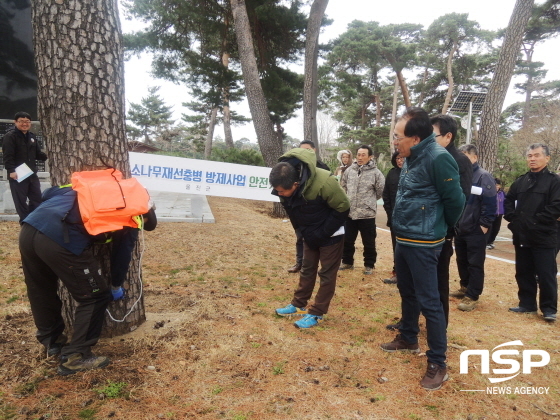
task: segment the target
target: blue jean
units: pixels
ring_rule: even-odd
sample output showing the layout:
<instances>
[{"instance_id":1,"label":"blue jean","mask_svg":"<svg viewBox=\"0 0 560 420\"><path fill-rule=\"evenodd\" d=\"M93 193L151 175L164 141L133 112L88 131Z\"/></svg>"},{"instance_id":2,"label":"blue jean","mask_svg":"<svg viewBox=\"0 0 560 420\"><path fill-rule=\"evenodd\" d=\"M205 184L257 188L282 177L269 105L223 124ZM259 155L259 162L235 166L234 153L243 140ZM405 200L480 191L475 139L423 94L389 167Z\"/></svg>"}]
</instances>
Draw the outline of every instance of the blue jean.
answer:
<instances>
[{"instance_id":1,"label":"blue jean","mask_svg":"<svg viewBox=\"0 0 560 420\"><path fill-rule=\"evenodd\" d=\"M402 325L399 330L403 340L411 344L418 342L419 325L418 324L420 313L426 318L427 340L429 350L425 352L429 362L445 367L447 345L446 328L446 321L438 290L437 266L441 247L429 248L411 247L397 243L395 251L395 257L397 276L398 280L397 284L402 300Z\"/></svg>"}]
</instances>

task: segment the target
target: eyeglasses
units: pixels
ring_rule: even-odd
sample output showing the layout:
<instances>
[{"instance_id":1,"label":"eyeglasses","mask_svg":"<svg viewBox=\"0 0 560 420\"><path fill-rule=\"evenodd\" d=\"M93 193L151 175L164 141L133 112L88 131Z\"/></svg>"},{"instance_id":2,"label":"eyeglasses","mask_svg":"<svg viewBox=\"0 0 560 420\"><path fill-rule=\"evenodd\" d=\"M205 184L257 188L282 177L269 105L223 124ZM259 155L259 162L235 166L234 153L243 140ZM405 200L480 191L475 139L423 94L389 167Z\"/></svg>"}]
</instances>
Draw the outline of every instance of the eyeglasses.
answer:
<instances>
[{"instance_id":1,"label":"eyeglasses","mask_svg":"<svg viewBox=\"0 0 560 420\"><path fill-rule=\"evenodd\" d=\"M20 119L16 121L16 123L23 124L31 124L31 121L29 120L22 120Z\"/></svg>"},{"instance_id":2,"label":"eyeglasses","mask_svg":"<svg viewBox=\"0 0 560 420\"><path fill-rule=\"evenodd\" d=\"M400 140L406 138L408 137L406 136L399 137L395 132L393 135L393 140Z\"/></svg>"},{"instance_id":3,"label":"eyeglasses","mask_svg":"<svg viewBox=\"0 0 560 420\"><path fill-rule=\"evenodd\" d=\"M441 136L442 137L446 135L447 134L438 134L434 136L436 137L436 138Z\"/></svg>"}]
</instances>

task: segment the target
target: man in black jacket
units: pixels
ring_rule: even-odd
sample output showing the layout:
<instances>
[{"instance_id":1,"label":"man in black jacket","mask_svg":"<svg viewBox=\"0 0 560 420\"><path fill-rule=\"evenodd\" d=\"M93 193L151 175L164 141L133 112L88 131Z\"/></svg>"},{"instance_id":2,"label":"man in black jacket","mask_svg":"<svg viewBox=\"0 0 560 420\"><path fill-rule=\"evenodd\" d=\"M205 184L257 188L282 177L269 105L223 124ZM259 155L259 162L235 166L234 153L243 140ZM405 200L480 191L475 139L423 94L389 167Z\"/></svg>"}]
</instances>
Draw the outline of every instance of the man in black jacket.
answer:
<instances>
[{"instance_id":1,"label":"man in black jacket","mask_svg":"<svg viewBox=\"0 0 560 420\"><path fill-rule=\"evenodd\" d=\"M29 114L24 112L17 112L14 118L15 128L7 132L3 137L2 146L4 165L9 177L9 183L11 192L16 210L20 218L20 224L41 202L41 197L40 182L37 176L37 171L36 160L40 160L45 161L47 158L46 154L42 152L36 138L35 134L29 131L31 126L31 118ZM16 168L24 163L33 171L32 175L18 182L18 176L16 172ZM26 203L29 198L29 204Z\"/></svg>"},{"instance_id":2,"label":"man in black jacket","mask_svg":"<svg viewBox=\"0 0 560 420\"><path fill-rule=\"evenodd\" d=\"M390 228L391 234L393 254L394 254L396 243L396 238L391 226L393 210L395 206L396 197L401 171L405 158L400 156L398 152L394 152L391 161L393 168L389 171L385 180L385 184L382 196L383 200L383 206L386 212L387 218L387 226ZM390 278L384 279L383 282L387 284L396 284L397 280L395 264L393 264L392 274Z\"/></svg>"},{"instance_id":3,"label":"man in black jacket","mask_svg":"<svg viewBox=\"0 0 560 420\"><path fill-rule=\"evenodd\" d=\"M530 171L518 178L511 186L504 203L504 218L509 222L508 227L512 232L516 256L516 279L518 286L519 305L508 310L517 313L535 313L537 309L537 290L540 289L539 306L545 320L553 323L556 319L558 293L556 256L558 220L560 216L560 177L549 171L547 165L550 159L550 151L546 144L536 143L529 146L527 150L527 160Z\"/></svg>"},{"instance_id":4,"label":"man in black jacket","mask_svg":"<svg viewBox=\"0 0 560 420\"><path fill-rule=\"evenodd\" d=\"M496 216L496 188L494 179L491 174L478 165L478 150L473 144L465 144L458 149L465 154L472 163L473 171L473 187L464 211L456 227L455 247L457 266L460 278L460 290L449 295L462 299L457 308L462 311L471 311L475 309L484 287L484 266L486 254L486 245L489 231Z\"/></svg>"},{"instance_id":5,"label":"man in black jacket","mask_svg":"<svg viewBox=\"0 0 560 420\"><path fill-rule=\"evenodd\" d=\"M292 267L287 270L290 273L296 273L300 271L302 266L303 258L303 238L298 230L296 230L296 263ZM311 150L316 153L317 160L316 167L319 168L324 169L330 172L330 168L323 162L319 158L317 154L316 147L314 142L309 140L305 140L300 143L299 148Z\"/></svg>"}]
</instances>

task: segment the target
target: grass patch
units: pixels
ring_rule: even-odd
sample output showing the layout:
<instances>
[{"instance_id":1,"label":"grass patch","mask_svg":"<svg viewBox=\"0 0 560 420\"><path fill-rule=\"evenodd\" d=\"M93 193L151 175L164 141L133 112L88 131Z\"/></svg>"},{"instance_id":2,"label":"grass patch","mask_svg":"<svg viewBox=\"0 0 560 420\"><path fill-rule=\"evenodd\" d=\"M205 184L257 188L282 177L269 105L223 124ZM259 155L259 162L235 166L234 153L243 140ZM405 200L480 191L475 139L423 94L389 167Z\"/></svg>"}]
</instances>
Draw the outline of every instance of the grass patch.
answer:
<instances>
[{"instance_id":1,"label":"grass patch","mask_svg":"<svg viewBox=\"0 0 560 420\"><path fill-rule=\"evenodd\" d=\"M124 382L116 382L108 381L106 386L100 388L94 389L98 394L102 394L108 398L112 398L127 397L128 393L124 389L129 385Z\"/></svg>"}]
</instances>

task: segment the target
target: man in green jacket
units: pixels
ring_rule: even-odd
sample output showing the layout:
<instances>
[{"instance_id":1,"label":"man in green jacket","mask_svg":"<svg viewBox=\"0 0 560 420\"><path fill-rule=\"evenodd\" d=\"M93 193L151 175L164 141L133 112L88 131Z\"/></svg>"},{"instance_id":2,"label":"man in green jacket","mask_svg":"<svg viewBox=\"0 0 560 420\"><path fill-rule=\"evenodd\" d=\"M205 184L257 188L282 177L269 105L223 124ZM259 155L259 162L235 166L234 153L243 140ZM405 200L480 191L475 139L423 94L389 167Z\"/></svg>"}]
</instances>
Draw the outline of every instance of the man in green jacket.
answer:
<instances>
[{"instance_id":1,"label":"man in green jacket","mask_svg":"<svg viewBox=\"0 0 560 420\"><path fill-rule=\"evenodd\" d=\"M426 317L427 343L429 348L426 352L428 363L427 371L420 383L425 390L437 390L448 377L445 361L447 344L445 315L439 297L437 271L438 258L444 242L448 227L455 225L462 212L465 200L459 181L458 167L452 156L436 142L431 122L427 113L422 108L408 108L396 124L394 132L394 144L400 155L406 158L401 173L392 220L392 226L396 237L395 262L398 280L397 284L402 300L402 324L399 329L399 333L393 342L382 344L381 349L389 352L402 351L419 352L418 337L419 328L418 323L420 312Z\"/></svg>"},{"instance_id":2,"label":"man in green jacket","mask_svg":"<svg viewBox=\"0 0 560 420\"><path fill-rule=\"evenodd\" d=\"M327 311L335 291L337 271L340 265L343 247L344 225L350 206L349 200L336 179L329 171L316 167L316 154L311 150L299 148L292 150L281 157L280 162L272 168L269 179L273 189L272 194L278 196L289 217L294 229L299 230L304 242L303 259L298 287L290 304L275 311L280 316L304 316L293 324L299 328L310 328L317 325ZM320 279L320 285L312 305L307 306L316 283L317 273ZM320 262L321 270L317 269Z\"/></svg>"}]
</instances>

